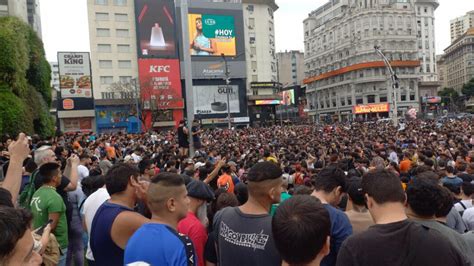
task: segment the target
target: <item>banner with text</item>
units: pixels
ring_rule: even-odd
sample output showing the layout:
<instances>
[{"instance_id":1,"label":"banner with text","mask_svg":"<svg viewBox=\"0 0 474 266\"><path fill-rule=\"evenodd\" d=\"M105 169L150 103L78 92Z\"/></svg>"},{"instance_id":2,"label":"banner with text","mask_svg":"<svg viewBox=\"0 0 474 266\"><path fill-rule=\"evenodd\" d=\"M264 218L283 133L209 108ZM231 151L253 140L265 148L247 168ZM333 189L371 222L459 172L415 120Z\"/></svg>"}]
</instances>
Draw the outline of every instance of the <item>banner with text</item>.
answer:
<instances>
[{"instance_id":1,"label":"banner with text","mask_svg":"<svg viewBox=\"0 0 474 266\"><path fill-rule=\"evenodd\" d=\"M140 91L143 106L141 107L146 110L167 109L184 109L184 101L182 97L179 63L179 60L175 59L138 59L139 69Z\"/></svg>"},{"instance_id":2,"label":"banner with text","mask_svg":"<svg viewBox=\"0 0 474 266\"><path fill-rule=\"evenodd\" d=\"M390 108L388 103L381 103L379 104L373 104L357 105L353 107L353 113L356 114L376 113L378 113L389 112Z\"/></svg>"},{"instance_id":3,"label":"banner with text","mask_svg":"<svg viewBox=\"0 0 474 266\"><path fill-rule=\"evenodd\" d=\"M58 52L58 59L60 84L61 98L92 98L91 74L89 53L85 52L73 52L69 53L63 52Z\"/></svg>"},{"instance_id":4,"label":"banner with text","mask_svg":"<svg viewBox=\"0 0 474 266\"><path fill-rule=\"evenodd\" d=\"M189 14L188 17L189 28L190 48L191 55L196 56L220 56L223 54L226 56L236 56L236 40L234 18L233 16L208 14Z\"/></svg>"},{"instance_id":5,"label":"banner with text","mask_svg":"<svg viewBox=\"0 0 474 266\"><path fill-rule=\"evenodd\" d=\"M225 85L209 85L207 86L193 86L194 110L194 114L223 114L227 113L228 104L227 101L227 93L229 93L229 97L230 113L240 113L239 94L239 87L234 85L227 86Z\"/></svg>"}]
</instances>

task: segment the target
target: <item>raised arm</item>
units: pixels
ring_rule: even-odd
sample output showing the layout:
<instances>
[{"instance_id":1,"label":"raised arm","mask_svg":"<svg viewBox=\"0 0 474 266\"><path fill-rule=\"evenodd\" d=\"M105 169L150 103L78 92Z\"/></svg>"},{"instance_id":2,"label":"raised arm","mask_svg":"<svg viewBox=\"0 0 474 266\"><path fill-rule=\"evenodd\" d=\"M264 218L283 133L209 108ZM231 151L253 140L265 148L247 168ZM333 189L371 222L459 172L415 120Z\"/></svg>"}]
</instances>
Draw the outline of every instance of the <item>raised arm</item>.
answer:
<instances>
[{"instance_id":1,"label":"raised arm","mask_svg":"<svg viewBox=\"0 0 474 266\"><path fill-rule=\"evenodd\" d=\"M14 205L16 205L18 196L20 191L21 183L22 179L23 161L27 158L30 153L30 150L28 144L28 139L24 133L20 133L17 140L11 143L8 148L10 156L8 171L4 180L2 187L6 189L11 193L12 197L12 201Z\"/></svg>"}]
</instances>

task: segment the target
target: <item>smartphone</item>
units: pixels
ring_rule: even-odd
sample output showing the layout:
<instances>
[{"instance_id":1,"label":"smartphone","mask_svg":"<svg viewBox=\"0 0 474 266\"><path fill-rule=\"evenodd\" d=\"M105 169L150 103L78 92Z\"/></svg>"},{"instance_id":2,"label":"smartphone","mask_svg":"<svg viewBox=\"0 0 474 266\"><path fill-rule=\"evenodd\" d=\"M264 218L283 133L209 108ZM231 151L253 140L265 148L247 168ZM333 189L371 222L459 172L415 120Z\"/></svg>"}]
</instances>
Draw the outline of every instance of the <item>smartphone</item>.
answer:
<instances>
[{"instance_id":1,"label":"smartphone","mask_svg":"<svg viewBox=\"0 0 474 266\"><path fill-rule=\"evenodd\" d=\"M43 234L44 230L47 225L52 223L54 221L51 219L49 219L48 222L41 226L36 232L36 234L41 235Z\"/></svg>"}]
</instances>

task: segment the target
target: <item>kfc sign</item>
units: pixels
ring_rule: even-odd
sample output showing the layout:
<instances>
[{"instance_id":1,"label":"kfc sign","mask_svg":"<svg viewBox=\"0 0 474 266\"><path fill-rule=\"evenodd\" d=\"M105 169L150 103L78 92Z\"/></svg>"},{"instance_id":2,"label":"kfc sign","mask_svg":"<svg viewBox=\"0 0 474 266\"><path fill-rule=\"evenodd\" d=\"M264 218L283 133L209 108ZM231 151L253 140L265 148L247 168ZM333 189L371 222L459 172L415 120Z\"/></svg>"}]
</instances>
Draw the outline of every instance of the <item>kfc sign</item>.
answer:
<instances>
[{"instance_id":1,"label":"kfc sign","mask_svg":"<svg viewBox=\"0 0 474 266\"><path fill-rule=\"evenodd\" d=\"M170 73L170 68L172 68L168 65L163 65L165 66L159 65L150 65L149 72L152 73L158 73L163 72Z\"/></svg>"}]
</instances>

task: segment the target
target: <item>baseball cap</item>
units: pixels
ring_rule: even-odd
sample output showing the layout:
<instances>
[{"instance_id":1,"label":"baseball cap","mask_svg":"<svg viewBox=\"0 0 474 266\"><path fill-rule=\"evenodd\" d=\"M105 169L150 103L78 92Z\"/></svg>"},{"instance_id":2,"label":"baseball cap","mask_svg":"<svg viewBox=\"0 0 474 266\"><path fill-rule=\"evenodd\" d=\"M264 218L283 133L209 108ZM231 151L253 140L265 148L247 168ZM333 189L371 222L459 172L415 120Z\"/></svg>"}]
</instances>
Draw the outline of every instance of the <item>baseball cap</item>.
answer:
<instances>
[{"instance_id":1,"label":"baseball cap","mask_svg":"<svg viewBox=\"0 0 474 266\"><path fill-rule=\"evenodd\" d=\"M266 161L262 162L260 162L256 164L250 169L248 173L247 180L251 182L260 182L268 180L272 180L277 179L282 177L282 170L276 164Z\"/></svg>"},{"instance_id":2,"label":"baseball cap","mask_svg":"<svg viewBox=\"0 0 474 266\"><path fill-rule=\"evenodd\" d=\"M213 200L215 196L213 191L212 190L208 185L201 181L197 180L194 180L187 185L188 196L190 197L199 199L209 201Z\"/></svg>"}]
</instances>

